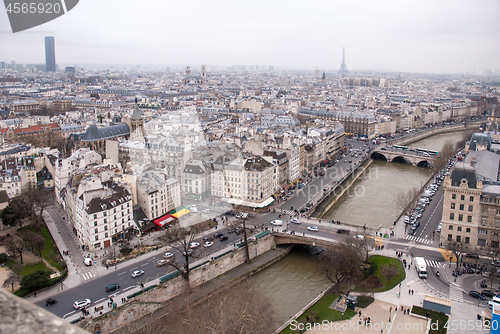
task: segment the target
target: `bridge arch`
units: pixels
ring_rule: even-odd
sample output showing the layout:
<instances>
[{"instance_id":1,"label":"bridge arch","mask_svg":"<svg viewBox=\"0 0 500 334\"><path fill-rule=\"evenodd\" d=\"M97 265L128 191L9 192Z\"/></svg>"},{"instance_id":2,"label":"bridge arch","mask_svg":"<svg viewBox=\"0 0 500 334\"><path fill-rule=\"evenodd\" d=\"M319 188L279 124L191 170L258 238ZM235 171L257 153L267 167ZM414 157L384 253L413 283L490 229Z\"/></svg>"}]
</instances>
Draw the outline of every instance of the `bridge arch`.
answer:
<instances>
[{"instance_id":1,"label":"bridge arch","mask_svg":"<svg viewBox=\"0 0 500 334\"><path fill-rule=\"evenodd\" d=\"M413 162L412 164L411 160L404 156L396 156L392 158L391 162L396 162L400 163L413 165Z\"/></svg>"},{"instance_id":2,"label":"bridge arch","mask_svg":"<svg viewBox=\"0 0 500 334\"><path fill-rule=\"evenodd\" d=\"M419 167L424 167L429 168L431 167L431 163L427 160L422 160L420 161L415 165Z\"/></svg>"},{"instance_id":3,"label":"bridge arch","mask_svg":"<svg viewBox=\"0 0 500 334\"><path fill-rule=\"evenodd\" d=\"M371 159L375 160L379 160L388 161L387 157L383 154L378 152L374 152L370 155Z\"/></svg>"}]
</instances>

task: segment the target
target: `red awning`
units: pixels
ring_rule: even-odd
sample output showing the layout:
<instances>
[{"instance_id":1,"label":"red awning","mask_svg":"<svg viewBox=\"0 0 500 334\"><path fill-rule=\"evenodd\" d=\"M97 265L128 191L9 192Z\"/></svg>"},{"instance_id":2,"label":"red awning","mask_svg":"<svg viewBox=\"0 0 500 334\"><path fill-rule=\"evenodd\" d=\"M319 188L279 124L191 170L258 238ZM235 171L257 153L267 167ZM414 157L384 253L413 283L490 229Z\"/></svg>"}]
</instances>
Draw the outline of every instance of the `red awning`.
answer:
<instances>
[{"instance_id":1,"label":"red awning","mask_svg":"<svg viewBox=\"0 0 500 334\"><path fill-rule=\"evenodd\" d=\"M169 214L167 214L157 219L153 220L153 222L156 226L161 227L172 222L176 219L175 217Z\"/></svg>"}]
</instances>

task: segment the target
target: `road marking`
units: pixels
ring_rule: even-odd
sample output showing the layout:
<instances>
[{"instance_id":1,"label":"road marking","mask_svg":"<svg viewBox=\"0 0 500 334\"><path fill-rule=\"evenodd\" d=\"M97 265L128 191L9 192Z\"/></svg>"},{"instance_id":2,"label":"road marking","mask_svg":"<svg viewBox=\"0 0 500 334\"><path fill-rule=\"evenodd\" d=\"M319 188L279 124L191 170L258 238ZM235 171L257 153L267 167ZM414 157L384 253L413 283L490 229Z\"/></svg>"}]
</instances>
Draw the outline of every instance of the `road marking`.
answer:
<instances>
[{"instance_id":1,"label":"road marking","mask_svg":"<svg viewBox=\"0 0 500 334\"><path fill-rule=\"evenodd\" d=\"M123 277L122 277L117 280L123 280L125 278Z\"/></svg>"},{"instance_id":2,"label":"road marking","mask_svg":"<svg viewBox=\"0 0 500 334\"><path fill-rule=\"evenodd\" d=\"M119 276L126 273L127 272L123 272L121 273L120 273L116 276Z\"/></svg>"},{"instance_id":3,"label":"road marking","mask_svg":"<svg viewBox=\"0 0 500 334\"><path fill-rule=\"evenodd\" d=\"M145 263L141 265L141 267L144 266L148 265L150 263Z\"/></svg>"},{"instance_id":4,"label":"road marking","mask_svg":"<svg viewBox=\"0 0 500 334\"><path fill-rule=\"evenodd\" d=\"M66 317L74 313L75 313L75 311L71 311L73 312L70 312L66 314L62 317L62 319L66 319L64 318Z\"/></svg>"},{"instance_id":5,"label":"road marking","mask_svg":"<svg viewBox=\"0 0 500 334\"><path fill-rule=\"evenodd\" d=\"M124 291L134 288L136 286L130 286L128 287L121 290Z\"/></svg>"},{"instance_id":6,"label":"road marking","mask_svg":"<svg viewBox=\"0 0 500 334\"><path fill-rule=\"evenodd\" d=\"M135 267L131 269L128 271L132 271L139 268L137 267Z\"/></svg>"},{"instance_id":7,"label":"road marking","mask_svg":"<svg viewBox=\"0 0 500 334\"><path fill-rule=\"evenodd\" d=\"M98 300L97 300L94 302L95 304L99 303L99 302L104 300L106 298L102 298Z\"/></svg>"}]
</instances>

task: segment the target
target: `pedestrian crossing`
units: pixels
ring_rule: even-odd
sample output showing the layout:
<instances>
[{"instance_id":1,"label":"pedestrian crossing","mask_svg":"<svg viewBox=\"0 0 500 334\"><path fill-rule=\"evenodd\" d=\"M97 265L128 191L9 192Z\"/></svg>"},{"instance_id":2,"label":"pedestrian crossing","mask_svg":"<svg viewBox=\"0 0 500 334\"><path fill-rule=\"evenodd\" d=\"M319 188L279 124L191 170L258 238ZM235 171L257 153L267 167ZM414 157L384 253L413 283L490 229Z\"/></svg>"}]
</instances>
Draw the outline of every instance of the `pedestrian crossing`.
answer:
<instances>
[{"instance_id":1,"label":"pedestrian crossing","mask_svg":"<svg viewBox=\"0 0 500 334\"><path fill-rule=\"evenodd\" d=\"M278 207L275 211L278 213L287 214L291 216L295 216L298 214L295 211L291 210L286 210L279 208Z\"/></svg>"},{"instance_id":2,"label":"pedestrian crossing","mask_svg":"<svg viewBox=\"0 0 500 334\"><path fill-rule=\"evenodd\" d=\"M441 262L436 261L432 260L427 260L426 258L425 263L426 261L427 266L435 268L439 268L441 267L440 264Z\"/></svg>"},{"instance_id":3,"label":"pedestrian crossing","mask_svg":"<svg viewBox=\"0 0 500 334\"><path fill-rule=\"evenodd\" d=\"M453 283L451 283L450 286L450 294L449 298L452 300L460 302L463 302L463 292L461 287Z\"/></svg>"},{"instance_id":4,"label":"pedestrian crossing","mask_svg":"<svg viewBox=\"0 0 500 334\"><path fill-rule=\"evenodd\" d=\"M404 239L416 242L427 244L431 244L433 242L430 240L414 236L408 235L407 234L404 238Z\"/></svg>"},{"instance_id":5,"label":"pedestrian crossing","mask_svg":"<svg viewBox=\"0 0 500 334\"><path fill-rule=\"evenodd\" d=\"M94 275L90 272L86 272L88 273L81 274L81 276L83 279L84 280L88 280L94 277L96 275Z\"/></svg>"}]
</instances>

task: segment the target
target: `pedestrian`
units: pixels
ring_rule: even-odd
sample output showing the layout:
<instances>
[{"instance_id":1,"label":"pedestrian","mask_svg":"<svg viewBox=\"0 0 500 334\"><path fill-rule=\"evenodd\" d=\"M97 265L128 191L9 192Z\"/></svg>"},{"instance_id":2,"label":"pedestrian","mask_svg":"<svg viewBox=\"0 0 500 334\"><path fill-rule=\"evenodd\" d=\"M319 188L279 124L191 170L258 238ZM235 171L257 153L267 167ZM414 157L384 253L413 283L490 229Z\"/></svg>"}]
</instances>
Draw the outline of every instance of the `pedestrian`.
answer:
<instances>
[{"instance_id":1,"label":"pedestrian","mask_svg":"<svg viewBox=\"0 0 500 334\"><path fill-rule=\"evenodd\" d=\"M392 307L390 307L390 314L392 311Z\"/></svg>"},{"instance_id":2,"label":"pedestrian","mask_svg":"<svg viewBox=\"0 0 500 334\"><path fill-rule=\"evenodd\" d=\"M409 288L409 296L411 294L411 290Z\"/></svg>"},{"instance_id":3,"label":"pedestrian","mask_svg":"<svg viewBox=\"0 0 500 334\"><path fill-rule=\"evenodd\" d=\"M407 309L407 313L409 316L410 312L410 309Z\"/></svg>"},{"instance_id":4,"label":"pedestrian","mask_svg":"<svg viewBox=\"0 0 500 334\"><path fill-rule=\"evenodd\" d=\"M34 297L36 298L36 290L34 293Z\"/></svg>"},{"instance_id":5,"label":"pedestrian","mask_svg":"<svg viewBox=\"0 0 500 334\"><path fill-rule=\"evenodd\" d=\"M404 315L406 315L406 309L404 309Z\"/></svg>"},{"instance_id":6,"label":"pedestrian","mask_svg":"<svg viewBox=\"0 0 500 334\"><path fill-rule=\"evenodd\" d=\"M362 312L360 310L359 313L359 317L361 317Z\"/></svg>"},{"instance_id":7,"label":"pedestrian","mask_svg":"<svg viewBox=\"0 0 500 334\"><path fill-rule=\"evenodd\" d=\"M414 294L414 290L410 290L412 291L412 296Z\"/></svg>"},{"instance_id":8,"label":"pedestrian","mask_svg":"<svg viewBox=\"0 0 500 334\"><path fill-rule=\"evenodd\" d=\"M403 306L401 306L401 310L403 310Z\"/></svg>"}]
</instances>

